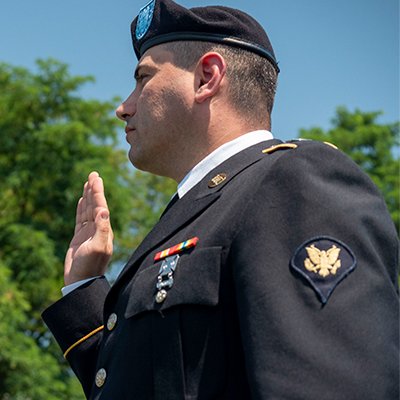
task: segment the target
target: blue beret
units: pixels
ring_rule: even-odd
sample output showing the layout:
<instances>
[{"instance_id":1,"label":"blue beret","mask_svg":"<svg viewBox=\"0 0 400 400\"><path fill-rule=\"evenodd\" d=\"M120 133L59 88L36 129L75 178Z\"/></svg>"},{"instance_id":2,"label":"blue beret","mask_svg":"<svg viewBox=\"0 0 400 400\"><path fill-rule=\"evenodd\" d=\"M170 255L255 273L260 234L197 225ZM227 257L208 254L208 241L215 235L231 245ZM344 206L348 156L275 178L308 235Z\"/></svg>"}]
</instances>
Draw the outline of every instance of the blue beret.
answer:
<instances>
[{"instance_id":1,"label":"blue beret","mask_svg":"<svg viewBox=\"0 0 400 400\"><path fill-rule=\"evenodd\" d=\"M133 44L136 55L139 60L145 52L152 47L164 43L178 41L199 41L219 43L248 50L268 59L279 73L279 70L273 49L266 32L256 20L247 14L239 10L222 6L210 6L187 9L171 0L152 0L141 9L138 15L131 24L131 31Z\"/></svg>"}]
</instances>

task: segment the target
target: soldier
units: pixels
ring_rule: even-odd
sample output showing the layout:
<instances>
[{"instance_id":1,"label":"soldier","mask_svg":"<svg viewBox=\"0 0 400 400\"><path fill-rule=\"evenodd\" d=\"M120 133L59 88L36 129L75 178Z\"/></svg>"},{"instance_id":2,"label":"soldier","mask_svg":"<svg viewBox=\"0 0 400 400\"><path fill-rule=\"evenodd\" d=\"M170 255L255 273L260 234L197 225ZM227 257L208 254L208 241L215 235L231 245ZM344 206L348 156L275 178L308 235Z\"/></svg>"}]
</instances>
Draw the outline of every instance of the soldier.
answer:
<instances>
[{"instance_id":1,"label":"soldier","mask_svg":"<svg viewBox=\"0 0 400 400\"><path fill-rule=\"evenodd\" d=\"M126 137L130 146L129 159L137 168L175 179L179 183L177 193L156 225L133 254L112 288L103 276L112 252L112 229L102 181L96 172L90 174L78 204L75 233L66 256L64 297L46 310L43 316L80 381L88 399L200 399L277 399L370 400L398 398L398 289L397 285L398 243L396 232L383 200L372 182L350 159L332 145L310 141L283 142L271 136L271 113L279 68L270 42L263 28L250 16L232 8L212 6L187 9L169 0L153 0L142 9L131 25L134 49L139 61L135 74L136 88L117 110L118 117L126 122Z\"/></svg>"}]
</instances>

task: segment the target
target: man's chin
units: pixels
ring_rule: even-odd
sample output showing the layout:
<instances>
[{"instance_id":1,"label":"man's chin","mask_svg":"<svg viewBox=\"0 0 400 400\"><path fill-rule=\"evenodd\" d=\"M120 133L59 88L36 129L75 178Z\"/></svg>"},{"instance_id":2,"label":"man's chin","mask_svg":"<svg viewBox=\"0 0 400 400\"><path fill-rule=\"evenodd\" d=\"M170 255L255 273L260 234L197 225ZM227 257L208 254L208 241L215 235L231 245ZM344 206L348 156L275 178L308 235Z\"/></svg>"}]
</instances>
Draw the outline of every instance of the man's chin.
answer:
<instances>
[{"instance_id":1,"label":"man's chin","mask_svg":"<svg viewBox=\"0 0 400 400\"><path fill-rule=\"evenodd\" d=\"M133 166L137 169L142 170L140 171L152 172L151 163L143 157L141 157L135 149L131 148L128 154L129 161L130 161Z\"/></svg>"},{"instance_id":2,"label":"man's chin","mask_svg":"<svg viewBox=\"0 0 400 400\"><path fill-rule=\"evenodd\" d=\"M141 166L140 159L135 153L132 148L131 148L128 153L128 156L129 160L134 167L138 169L141 169L140 164Z\"/></svg>"},{"instance_id":3,"label":"man's chin","mask_svg":"<svg viewBox=\"0 0 400 400\"><path fill-rule=\"evenodd\" d=\"M169 170L165 164L160 163L160 154L158 157L156 152L161 150L159 149L153 149L153 152L148 152L148 154L144 154L143 152L136 151L139 149L131 147L128 154L128 157L131 163L135 168L155 175L167 177L174 179L174 177L169 174Z\"/></svg>"}]
</instances>

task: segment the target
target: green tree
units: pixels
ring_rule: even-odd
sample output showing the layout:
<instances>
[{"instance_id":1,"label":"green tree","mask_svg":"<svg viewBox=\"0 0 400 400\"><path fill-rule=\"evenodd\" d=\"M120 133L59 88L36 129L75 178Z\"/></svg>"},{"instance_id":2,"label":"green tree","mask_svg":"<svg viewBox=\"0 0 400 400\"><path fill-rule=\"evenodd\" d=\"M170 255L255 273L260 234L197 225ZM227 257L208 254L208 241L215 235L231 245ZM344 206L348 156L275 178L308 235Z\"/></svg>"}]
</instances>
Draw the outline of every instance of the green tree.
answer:
<instances>
[{"instance_id":1,"label":"green tree","mask_svg":"<svg viewBox=\"0 0 400 400\"><path fill-rule=\"evenodd\" d=\"M382 112L363 112L359 110L352 112L343 107L339 107L332 122L333 126L328 132L320 128L302 129L299 137L329 142L335 145L352 158L371 178L383 194L389 210L398 232L400 228L400 184L399 175L400 171L399 156L399 141L400 123L386 124L379 124L377 121Z\"/></svg>"},{"instance_id":2,"label":"green tree","mask_svg":"<svg viewBox=\"0 0 400 400\"><path fill-rule=\"evenodd\" d=\"M82 399L83 395L79 385L40 318L40 314L46 306L60 297L64 255L73 231L76 203L82 190L82 184L91 170L97 170L104 177L116 238L116 258L128 252L124 247L132 236L130 216L134 211L131 185L134 173L128 169L125 151L117 149L118 122L113 114L117 100L106 102L80 99L78 92L82 85L92 81L90 77L71 76L66 65L53 60L38 61L36 73L6 64L0 64L0 179L0 399L61 400Z\"/></svg>"},{"instance_id":3,"label":"green tree","mask_svg":"<svg viewBox=\"0 0 400 400\"><path fill-rule=\"evenodd\" d=\"M119 236L119 243L118 254L113 256L113 265L107 277L112 282L121 270L124 264L132 252L143 240L146 235L157 222L165 207L168 203L175 192L177 184L173 180L137 170L129 178L129 182L128 187L130 191L131 207L129 215L129 229Z\"/></svg>"},{"instance_id":4,"label":"green tree","mask_svg":"<svg viewBox=\"0 0 400 400\"><path fill-rule=\"evenodd\" d=\"M165 207L168 203L175 192L177 186L176 182L170 179L139 171L136 171L131 185L133 202L133 209L141 212L134 212L131 218L131 228L134 233L132 245L135 249L144 238L147 233L156 223Z\"/></svg>"}]
</instances>

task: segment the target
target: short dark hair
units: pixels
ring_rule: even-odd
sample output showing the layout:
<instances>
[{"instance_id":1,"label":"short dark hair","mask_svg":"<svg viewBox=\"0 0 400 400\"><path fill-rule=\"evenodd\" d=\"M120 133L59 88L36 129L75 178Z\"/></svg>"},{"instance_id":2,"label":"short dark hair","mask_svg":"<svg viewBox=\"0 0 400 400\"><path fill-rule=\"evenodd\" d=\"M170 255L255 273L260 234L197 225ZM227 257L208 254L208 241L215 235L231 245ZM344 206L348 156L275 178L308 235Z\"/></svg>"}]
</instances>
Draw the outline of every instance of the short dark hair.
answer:
<instances>
[{"instance_id":1,"label":"short dark hair","mask_svg":"<svg viewBox=\"0 0 400 400\"><path fill-rule=\"evenodd\" d=\"M191 41L178 41L165 44L165 49L173 54L175 64L179 67L185 69L193 68L200 58L206 53L212 51L218 52L224 57L227 62L227 77L230 84L229 91L232 105L241 113L243 117L248 118L254 121L267 122L270 126L270 118L273 107L277 84L277 73L275 68L267 59L252 52L236 47L207 42Z\"/></svg>"}]
</instances>

